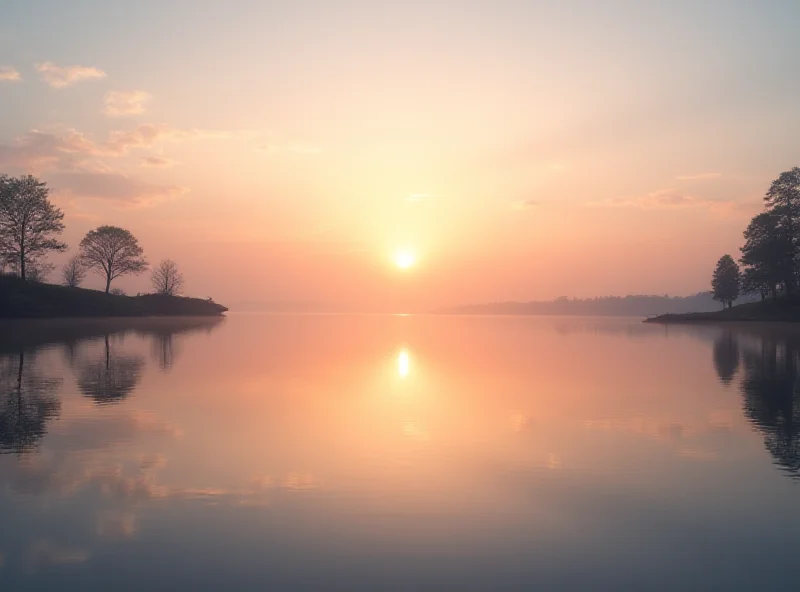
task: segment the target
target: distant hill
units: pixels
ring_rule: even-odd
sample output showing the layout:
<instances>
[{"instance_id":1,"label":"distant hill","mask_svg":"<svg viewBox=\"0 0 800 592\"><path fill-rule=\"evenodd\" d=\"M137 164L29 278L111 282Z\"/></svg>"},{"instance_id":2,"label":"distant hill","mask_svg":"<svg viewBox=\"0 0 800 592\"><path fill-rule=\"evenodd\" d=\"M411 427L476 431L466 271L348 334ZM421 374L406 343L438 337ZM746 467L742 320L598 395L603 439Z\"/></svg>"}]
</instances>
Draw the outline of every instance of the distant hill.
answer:
<instances>
[{"instance_id":1,"label":"distant hill","mask_svg":"<svg viewBox=\"0 0 800 592\"><path fill-rule=\"evenodd\" d=\"M26 281L14 276L0 275L0 318L106 317L157 316L217 316L229 310L223 306L208 300L152 294L133 297L107 294L100 291Z\"/></svg>"},{"instance_id":2,"label":"distant hill","mask_svg":"<svg viewBox=\"0 0 800 592\"><path fill-rule=\"evenodd\" d=\"M562 297L552 301L506 302L457 306L444 308L434 311L441 314L546 315L620 316L637 316L644 317L657 315L720 311L722 304L713 300L711 292L701 292L694 295L683 297L676 297L649 295L612 296L584 299L570 299ZM752 302L755 298L741 298L737 303Z\"/></svg>"}]
</instances>

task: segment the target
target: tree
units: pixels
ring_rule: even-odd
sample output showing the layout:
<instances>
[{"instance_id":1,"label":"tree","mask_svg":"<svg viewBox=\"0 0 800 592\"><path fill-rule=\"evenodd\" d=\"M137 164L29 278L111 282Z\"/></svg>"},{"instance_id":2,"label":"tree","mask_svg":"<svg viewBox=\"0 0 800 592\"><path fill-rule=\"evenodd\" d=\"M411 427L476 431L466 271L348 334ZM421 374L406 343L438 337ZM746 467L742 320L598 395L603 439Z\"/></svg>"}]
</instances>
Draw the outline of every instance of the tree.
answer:
<instances>
[{"instance_id":1,"label":"tree","mask_svg":"<svg viewBox=\"0 0 800 592\"><path fill-rule=\"evenodd\" d=\"M86 274L86 270L79 255L73 255L62 268L61 274L64 285L71 287L78 287L84 281Z\"/></svg>"},{"instance_id":2,"label":"tree","mask_svg":"<svg viewBox=\"0 0 800 592\"><path fill-rule=\"evenodd\" d=\"M137 240L128 230L113 226L101 226L87 233L80 243L81 253L81 261L86 268L106 278L106 285L105 292L109 293L112 280L125 274L139 274L147 269L148 264L143 255L143 251Z\"/></svg>"},{"instance_id":3,"label":"tree","mask_svg":"<svg viewBox=\"0 0 800 592\"><path fill-rule=\"evenodd\" d=\"M786 236L789 244L789 251L785 254L783 263L785 271L785 289L787 294L791 294L797 281L798 262L798 255L800 251L800 168L795 167L789 171L783 172L771 185L765 197L765 202L769 210L777 216L777 226L780 232Z\"/></svg>"},{"instance_id":4,"label":"tree","mask_svg":"<svg viewBox=\"0 0 800 592\"><path fill-rule=\"evenodd\" d=\"M152 283L156 293L164 295L175 296L179 294L184 284L183 276L175 262L169 259L161 261L157 268L154 269L152 275Z\"/></svg>"},{"instance_id":5,"label":"tree","mask_svg":"<svg viewBox=\"0 0 800 592\"><path fill-rule=\"evenodd\" d=\"M731 308L734 300L739 297L740 281L740 271L738 266L731 256L726 254L719 259L714 272L712 281L713 297L714 299L722 302L724 309L726 302L729 308Z\"/></svg>"},{"instance_id":6,"label":"tree","mask_svg":"<svg viewBox=\"0 0 800 592\"><path fill-rule=\"evenodd\" d=\"M30 175L22 177L0 176L0 257L4 262L12 265L22 279L27 279L29 267L33 266L50 251L60 252L66 250L67 245L55 239L53 235L59 235L64 229L63 212L48 200L49 190L45 183Z\"/></svg>"},{"instance_id":7,"label":"tree","mask_svg":"<svg viewBox=\"0 0 800 592\"><path fill-rule=\"evenodd\" d=\"M745 267L742 280L742 291L746 293L770 293L773 297L777 296L778 286L791 281L791 240L780 224L780 215L773 210L759 214L753 218L744 233L745 243L741 250L742 254L740 261Z\"/></svg>"},{"instance_id":8,"label":"tree","mask_svg":"<svg viewBox=\"0 0 800 592\"><path fill-rule=\"evenodd\" d=\"M56 269L54 265L49 263L36 261L28 264L26 271L28 281L39 283L45 283L50 274Z\"/></svg>"}]
</instances>

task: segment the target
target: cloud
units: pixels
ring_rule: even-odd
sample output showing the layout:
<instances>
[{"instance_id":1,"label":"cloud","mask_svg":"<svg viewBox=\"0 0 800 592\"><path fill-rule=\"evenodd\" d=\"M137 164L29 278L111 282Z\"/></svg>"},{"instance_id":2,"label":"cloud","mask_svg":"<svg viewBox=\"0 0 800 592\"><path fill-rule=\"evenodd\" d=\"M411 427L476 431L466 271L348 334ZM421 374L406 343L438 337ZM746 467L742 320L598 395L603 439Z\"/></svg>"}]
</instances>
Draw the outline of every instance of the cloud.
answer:
<instances>
[{"instance_id":1,"label":"cloud","mask_svg":"<svg viewBox=\"0 0 800 592\"><path fill-rule=\"evenodd\" d=\"M140 114L145 111L145 105L152 97L149 93L142 91L111 91L106 94L104 99L105 103L105 108L104 113L110 117L121 117Z\"/></svg>"},{"instance_id":2,"label":"cloud","mask_svg":"<svg viewBox=\"0 0 800 592\"><path fill-rule=\"evenodd\" d=\"M58 66L50 61L36 64L36 69L40 74L45 83L54 88L64 88L74 84L82 80L95 79L106 77L106 73L94 67L78 66Z\"/></svg>"},{"instance_id":3,"label":"cloud","mask_svg":"<svg viewBox=\"0 0 800 592\"><path fill-rule=\"evenodd\" d=\"M167 168L175 165L177 162L173 160L159 156L155 156L151 155L142 157L140 161L140 166L147 168Z\"/></svg>"},{"instance_id":4,"label":"cloud","mask_svg":"<svg viewBox=\"0 0 800 592\"><path fill-rule=\"evenodd\" d=\"M592 205L614 207L633 207L645 209L675 209L705 207L731 209L738 207L737 202L726 200L717 200L698 197L673 189L665 189L643 195L628 197L613 198L593 203Z\"/></svg>"},{"instance_id":5,"label":"cloud","mask_svg":"<svg viewBox=\"0 0 800 592\"><path fill-rule=\"evenodd\" d=\"M521 200L513 202L512 207L518 210L524 210L534 208L540 205L538 201L533 199L529 199L525 200Z\"/></svg>"},{"instance_id":6,"label":"cloud","mask_svg":"<svg viewBox=\"0 0 800 592\"><path fill-rule=\"evenodd\" d=\"M181 196L188 192L188 188L172 185L161 185L149 183L140 179L115 172L74 171L70 172L55 173L49 177L51 184L60 192L76 198L88 198L105 199L121 203L127 208L149 207Z\"/></svg>"},{"instance_id":7,"label":"cloud","mask_svg":"<svg viewBox=\"0 0 800 592\"><path fill-rule=\"evenodd\" d=\"M145 123L125 131L112 131L104 142L96 142L82 133L72 129L52 131L32 130L16 138L9 144L0 144L0 167L13 167L28 171L40 172L46 170L69 170L93 157L119 157L127 155L131 150L149 148L160 142L177 142L208 138L225 138L230 136L228 132L210 131L193 129L185 130L174 128L166 124ZM149 161L149 166L166 166L167 159Z\"/></svg>"},{"instance_id":8,"label":"cloud","mask_svg":"<svg viewBox=\"0 0 800 592\"><path fill-rule=\"evenodd\" d=\"M313 145L301 143L292 143L290 144L267 144L258 146L258 149L270 153L290 153L302 155L313 155L321 153L321 148Z\"/></svg>"},{"instance_id":9,"label":"cloud","mask_svg":"<svg viewBox=\"0 0 800 592\"><path fill-rule=\"evenodd\" d=\"M433 194L421 192L423 193L414 193L406 196L405 200L408 202L417 203L421 202L426 201L435 196L431 195Z\"/></svg>"},{"instance_id":10,"label":"cloud","mask_svg":"<svg viewBox=\"0 0 800 592\"><path fill-rule=\"evenodd\" d=\"M15 68L6 66L0 66L0 82L4 81L9 82L20 81L21 77L20 73Z\"/></svg>"},{"instance_id":11,"label":"cloud","mask_svg":"<svg viewBox=\"0 0 800 592\"><path fill-rule=\"evenodd\" d=\"M74 162L89 155L97 154L99 150L93 142L80 133L70 129L58 133L46 132L35 129L19 137L9 144L0 144L0 166L7 167L16 167L21 169L39 171L59 167L69 166Z\"/></svg>"},{"instance_id":12,"label":"cloud","mask_svg":"<svg viewBox=\"0 0 800 592\"><path fill-rule=\"evenodd\" d=\"M684 175L680 175L675 178L678 180L711 180L720 178L722 176L721 173L715 172L706 172L704 173L688 174Z\"/></svg>"},{"instance_id":13,"label":"cloud","mask_svg":"<svg viewBox=\"0 0 800 592\"><path fill-rule=\"evenodd\" d=\"M228 138L231 134L227 132L198 130L194 129L185 130L174 128L167 124L148 124L141 124L132 130L111 132L108 139L103 148L113 155L119 155L127 153L131 148L147 148L158 142L164 141L169 142L176 142L207 138Z\"/></svg>"},{"instance_id":14,"label":"cloud","mask_svg":"<svg viewBox=\"0 0 800 592\"><path fill-rule=\"evenodd\" d=\"M309 490L318 488L319 484L315 477L313 475L300 473L290 473L282 479L281 484L282 487L291 491L298 491Z\"/></svg>"}]
</instances>

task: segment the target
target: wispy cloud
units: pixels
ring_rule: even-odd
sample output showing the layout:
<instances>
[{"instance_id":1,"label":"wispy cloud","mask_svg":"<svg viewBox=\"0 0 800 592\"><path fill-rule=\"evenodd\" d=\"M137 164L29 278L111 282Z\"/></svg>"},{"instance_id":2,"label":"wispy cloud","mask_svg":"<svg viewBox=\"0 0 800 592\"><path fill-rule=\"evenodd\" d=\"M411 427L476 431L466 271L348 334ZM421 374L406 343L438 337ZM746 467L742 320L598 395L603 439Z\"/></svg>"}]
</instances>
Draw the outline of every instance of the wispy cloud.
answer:
<instances>
[{"instance_id":1,"label":"wispy cloud","mask_svg":"<svg viewBox=\"0 0 800 592\"><path fill-rule=\"evenodd\" d=\"M121 117L142 114L145 110L145 105L152 97L148 92L134 90L136 91L112 91L107 93L104 98L105 104L104 113L110 117Z\"/></svg>"},{"instance_id":2,"label":"wispy cloud","mask_svg":"<svg viewBox=\"0 0 800 592\"><path fill-rule=\"evenodd\" d=\"M301 143L279 144L270 143L258 146L258 149L270 153L290 153L304 155L313 155L321 153L321 148L314 145Z\"/></svg>"},{"instance_id":3,"label":"wispy cloud","mask_svg":"<svg viewBox=\"0 0 800 592\"><path fill-rule=\"evenodd\" d=\"M140 166L147 168L167 168L175 165L178 162L164 157L152 155L142 157L140 161Z\"/></svg>"},{"instance_id":4,"label":"wispy cloud","mask_svg":"<svg viewBox=\"0 0 800 592\"><path fill-rule=\"evenodd\" d=\"M199 130L195 129L185 130L174 128L166 124L148 124L140 125L130 130L111 132L105 142L96 142L82 133L73 129L53 131L33 130L18 137L8 144L0 144L0 166L39 173L49 170L58 170L71 169L95 157L120 157L128 154L131 150L149 148L160 142L178 142L204 138L221 138L230 137L230 133L224 132ZM151 161L149 166L167 166L163 161Z\"/></svg>"},{"instance_id":5,"label":"wispy cloud","mask_svg":"<svg viewBox=\"0 0 800 592\"><path fill-rule=\"evenodd\" d=\"M434 197L432 193L419 192L421 193L413 193L406 196L405 201L413 203L417 203L421 202L426 201Z\"/></svg>"},{"instance_id":6,"label":"wispy cloud","mask_svg":"<svg viewBox=\"0 0 800 592\"><path fill-rule=\"evenodd\" d=\"M513 209L521 210L525 210L534 208L538 206L539 202L534 199L528 199L524 200L519 200L512 203Z\"/></svg>"},{"instance_id":7,"label":"wispy cloud","mask_svg":"<svg viewBox=\"0 0 800 592\"><path fill-rule=\"evenodd\" d=\"M4 66L0 66L0 81L5 81L12 82L21 80L21 75L18 70L12 67Z\"/></svg>"},{"instance_id":8,"label":"wispy cloud","mask_svg":"<svg viewBox=\"0 0 800 592\"><path fill-rule=\"evenodd\" d=\"M716 199L701 197L674 189L665 189L642 195L606 199L587 203L587 205L597 207L625 207L646 210L706 209L717 214L739 217L756 213L764 205L759 198L747 198L736 200L724 199Z\"/></svg>"},{"instance_id":9,"label":"wispy cloud","mask_svg":"<svg viewBox=\"0 0 800 592\"><path fill-rule=\"evenodd\" d=\"M187 130L175 128L167 124L157 124L147 123L138 126L132 130L126 131L116 131L111 133L108 140L101 148L113 154L125 154L130 148L147 148L160 141L175 142L206 138L226 138L232 136L229 132L192 129Z\"/></svg>"},{"instance_id":10,"label":"wispy cloud","mask_svg":"<svg viewBox=\"0 0 800 592\"><path fill-rule=\"evenodd\" d=\"M11 168L17 168L27 171L39 172L56 168L62 168L89 155L96 154L97 148L95 144L81 133L69 129L58 133L42 131L35 129L18 137L12 142L8 144L0 144L0 166Z\"/></svg>"},{"instance_id":11,"label":"wispy cloud","mask_svg":"<svg viewBox=\"0 0 800 592\"><path fill-rule=\"evenodd\" d=\"M699 173L680 175L675 178L678 180L711 180L720 178L722 175L718 172L702 172L704 173Z\"/></svg>"},{"instance_id":12,"label":"wispy cloud","mask_svg":"<svg viewBox=\"0 0 800 592\"><path fill-rule=\"evenodd\" d=\"M716 200L698 197L675 189L664 189L642 195L607 199L593 203L592 205L615 207L635 207L645 209L670 209L704 207L717 207L731 205L731 201Z\"/></svg>"},{"instance_id":13,"label":"wispy cloud","mask_svg":"<svg viewBox=\"0 0 800 592\"><path fill-rule=\"evenodd\" d=\"M74 65L72 66L58 66L51 61L35 64L36 69L40 74L44 82L54 88L63 88L74 84L80 81L85 80L102 78L106 77L106 73L98 68Z\"/></svg>"},{"instance_id":14,"label":"wispy cloud","mask_svg":"<svg viewBox=\"0 0 800 592\"><path fill-rule=\"evenodd\" d=\"M48 177L52 184L59 192L74 198L88 198L109 200L118 204L125 209L135 209L154 206L160 203L180 197L188 192L189 188L173 185L162 185L150 183L118 172L90 171L79 171L57 173Z\"/></svg>"}]
</instances>

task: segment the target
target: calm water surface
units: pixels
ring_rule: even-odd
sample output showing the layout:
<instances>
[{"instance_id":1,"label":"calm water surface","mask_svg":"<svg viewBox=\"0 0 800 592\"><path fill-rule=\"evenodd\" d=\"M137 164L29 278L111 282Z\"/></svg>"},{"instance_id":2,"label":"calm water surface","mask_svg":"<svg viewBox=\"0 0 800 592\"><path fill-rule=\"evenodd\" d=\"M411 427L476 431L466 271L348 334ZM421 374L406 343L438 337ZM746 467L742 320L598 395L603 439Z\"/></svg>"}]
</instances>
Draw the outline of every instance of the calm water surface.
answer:
<instances>
[{"instance_id":1,"label":"calm water surface","mask_svg":"<svg viewBox=\"0 0 800 592\"><path fill-rule=\"evenodd\" d=\"M607 590L796 590L800 539L800 330L770 327L658 327L631 320L544 318L232 315L224 320L51 321L0 324L0 590Z\"/></svg>"}]
</instances>

